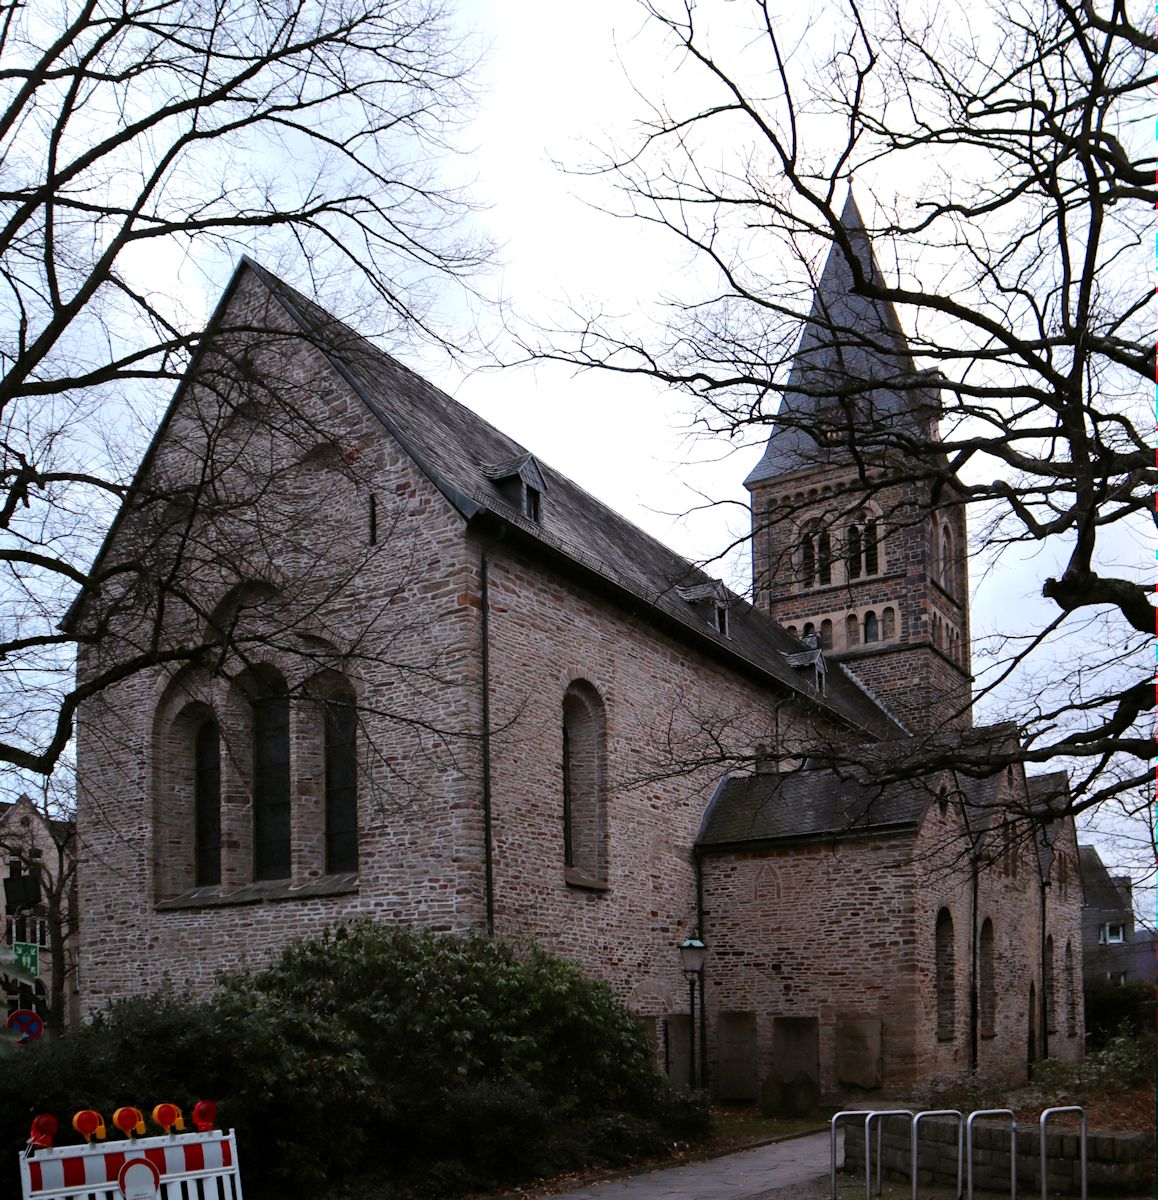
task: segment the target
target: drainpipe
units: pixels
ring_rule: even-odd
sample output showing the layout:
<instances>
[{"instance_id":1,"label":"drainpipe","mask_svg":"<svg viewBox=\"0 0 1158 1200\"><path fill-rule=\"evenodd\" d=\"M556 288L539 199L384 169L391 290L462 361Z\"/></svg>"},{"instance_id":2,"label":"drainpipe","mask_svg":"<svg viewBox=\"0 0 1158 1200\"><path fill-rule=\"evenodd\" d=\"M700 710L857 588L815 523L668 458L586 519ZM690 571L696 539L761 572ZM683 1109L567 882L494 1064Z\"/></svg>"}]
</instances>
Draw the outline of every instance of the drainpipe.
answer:
<instances>
[{"instance_id":1,"label":"drainpipe","mask_svg":"<svg viewBox=\"0 0 1158 1200\"><path fill-rule=\"evenodd\" d=\"M490 656L489 555L505 533L505 528L492 540L482 547L480 558L481 648L482 724L481 748L482 752L482 799L483 809L486 930L488 937L493 937L495 930L494 877L492 822L491 735L490 693Z\"/></svg>"},{"instance_id":2,"label":"drainpipe","mask_svg":"<svg viewBox=\"0 0 1158 1200\"><path fill-rule=\"evenodd\" d=\"M706 1091L709 1084L707 1050L706 1021L706 996L705 979L707 964L706 960L699 974L699 987L700 993L699 1016L700 1089ZM693 863L695 875L697 924L701 940L706 941L704 919L704 901L702 860L698 849L693 847Z\"/></svg>"},{"instance_id":3,"label":"drainpipe","mask_svg":"<svg viewBox=\"0 0 1158 1200\"><path fill-rule=\"evenodd\" d=\"M970 979L970 1069L975 1072L978 1067L979 1051L978 954L979 926L979 856L975 849L971 856L971 956Z\"/></svg>"},{"instance_id":4,"label":"drainpipe","mask_svg":"<svg viewBox=\"0 0 1158 1200\"><path fill-rule=\"evenodd\" d=\"M1049 1028L1048 1013L1053 990L1052 968L1047 977L1047 938L1046 903L1049 881L1047 876L1040 874L1040 924L1039 937L1040 965L1039 976L1041 983L1039 998L1041 1060L1049 1058Z\"/></svg>"}]
</instances>

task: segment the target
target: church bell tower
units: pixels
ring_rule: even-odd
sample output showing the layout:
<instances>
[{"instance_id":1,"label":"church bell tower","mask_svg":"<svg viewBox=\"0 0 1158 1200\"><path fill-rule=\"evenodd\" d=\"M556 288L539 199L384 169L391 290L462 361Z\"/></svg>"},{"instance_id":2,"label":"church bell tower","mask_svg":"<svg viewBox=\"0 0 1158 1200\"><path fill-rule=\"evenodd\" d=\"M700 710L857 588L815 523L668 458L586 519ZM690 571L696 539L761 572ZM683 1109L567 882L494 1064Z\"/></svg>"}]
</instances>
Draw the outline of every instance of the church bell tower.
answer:
<instances>
[{"instance_id":1,"label":"church bell tower","mask_svg":"<svg viewBox=\"0 0 1158 1200\"><path fill-rule=\"evenodd\" d=\"M971 675L966 531L964 510L943 456L929 450L936 441L939 398L936 376L918 371L893 305L853 293L854 279L843 250L834 244L828 256L765 452L744 483L751 495L754 592L757 602L794 635L817 634L826 653L846 666L911 732L970 725ZM841 218L855 254L869 279L883 279L851 191ZM906 447L920 444L922 453L906 455Z\"/></svg>"}]
</instances>

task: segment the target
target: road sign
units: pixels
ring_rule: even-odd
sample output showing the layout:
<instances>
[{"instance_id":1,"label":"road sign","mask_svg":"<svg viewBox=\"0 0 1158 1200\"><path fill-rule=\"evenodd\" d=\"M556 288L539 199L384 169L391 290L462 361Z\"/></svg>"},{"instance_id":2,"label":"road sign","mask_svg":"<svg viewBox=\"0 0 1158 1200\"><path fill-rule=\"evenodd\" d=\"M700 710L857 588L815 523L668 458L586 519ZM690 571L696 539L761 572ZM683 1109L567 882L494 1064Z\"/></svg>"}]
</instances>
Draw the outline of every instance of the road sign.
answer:
<instances>
[{"instance_id":1,"label":"road sign","mask_svg":"<svg viewBox=\"0 0 1158 1200\"><path fill-rule=\"evenodd\" d=\"M160 1194L161 1172L153 1162L144 1158L133 1158L125 1162L118 1174L118 1185L124 1200L155 1200Z\"/></svg>"},{"instance_id":2,"label":"road sign","mask_svg":"<svg viewBox=\"0 0 1158 1200\"><path fill-rule=\"evenodd\" d=\"M13 945L13 960L16 965L25 968L35 976L39 976L39 946L33 943L15 941Z\"/></svg>"},{"instance_id":3,"label":"road sign","mask_svg":"<svg viewBox=\"0 0 1158 1200\"><path fill-rule=\"evenodd\" d=\"M44 1030L43 1019L32 1010L22 1009L15 1011L8 1016L6 1024L8 1029L13 1030L22 1035L26 1040L34 1040L42 1036Z\"/></svg>"}]
</instances>

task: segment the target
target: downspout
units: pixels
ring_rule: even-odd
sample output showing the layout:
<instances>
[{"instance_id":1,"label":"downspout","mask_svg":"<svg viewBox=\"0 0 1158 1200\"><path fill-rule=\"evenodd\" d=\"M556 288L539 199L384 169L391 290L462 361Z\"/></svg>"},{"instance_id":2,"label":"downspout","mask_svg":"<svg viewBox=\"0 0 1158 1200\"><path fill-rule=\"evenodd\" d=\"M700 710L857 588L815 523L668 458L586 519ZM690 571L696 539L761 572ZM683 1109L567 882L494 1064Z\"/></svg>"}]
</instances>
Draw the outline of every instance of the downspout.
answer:
<instances>
[{"instance_id":1,"label":"downspout","mask_svg":"<svg viewBox=\"0 0 1158 1200\"><path fill-rule=\"evenodd\" d=\"M1047 945L1046 897L1049 884L1048 876L1041 874L1039 867L1040 890L1040 920L1039 941L1040 961L1039 976L1041 984L1039 996L1041 1060L1049 1058L1049 1025L1048 1016L1054 988L1051 963L1047 988Z\"/></svg>"},{"instance_id":2,"label":"downspout","mask_svg":"<svg viewBox=\"0 0 1158 1200\"><path fill-rule=\"evenodd\" d=\"M970 981L970 1069L975 1072L978 1068L979 1050L978 956L979 924L979 853L975 847L971 856L971 958Z\"/></svg>"},{"instance_id":3,"label":"downspout","mask_svg":"<svg viewBox=\"0 0 1158 1200\"><path fill-rule=\"evenodd\" d=\"M493 937L495 930L494 875L492 826L491 731L490 694L490 657L489 554L506 533L504 528L499 534L482 548L480 556L481 652L482 717L481 745L482 753L482 797L483 811L486 932L488 937Z\"/></svg>"},{"instance_id":4,"label":"downspout","mask_svg":"<svg viewBox=\"0 0 1158 1200\"><path fill-rule=\"evenodd\" d=\"M707 966L706 959L699 976L700 999L699 1010L699 1032L700 1068L699 1077L701 1090L706 1091L709 1086L706 1027L706 998L705 977ZM695 875L697 925L700 931L700 938L706 942L704 920L704 901L702 859L698 848L693 847L693 863Z\"/></svg>"}]
</instances>

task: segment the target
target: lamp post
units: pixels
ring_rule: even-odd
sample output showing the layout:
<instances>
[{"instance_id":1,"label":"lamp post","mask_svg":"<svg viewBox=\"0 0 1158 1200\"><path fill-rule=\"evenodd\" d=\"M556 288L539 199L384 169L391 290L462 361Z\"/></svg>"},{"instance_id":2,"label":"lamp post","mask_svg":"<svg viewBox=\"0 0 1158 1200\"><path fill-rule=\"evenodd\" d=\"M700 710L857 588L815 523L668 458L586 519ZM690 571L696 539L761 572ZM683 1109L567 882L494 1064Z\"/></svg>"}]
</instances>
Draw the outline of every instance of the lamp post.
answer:
<instances>
[{"instance_id":1,"label":"lamp post","mask_svg":"<svg viewBox=\"0 0 1158 1200\"><path fill-rule=\"evenodd\" d=\"M705 943L700 939L698 930L693 930L689 937L682 942L679 947L683 973L689 984L689 1088L694 1091L697 1085L696 1070L696 1044L695 1025L696 1015L695 1002L697 978L701 977L706 953Z\"/></svg>"}]
</instances>

